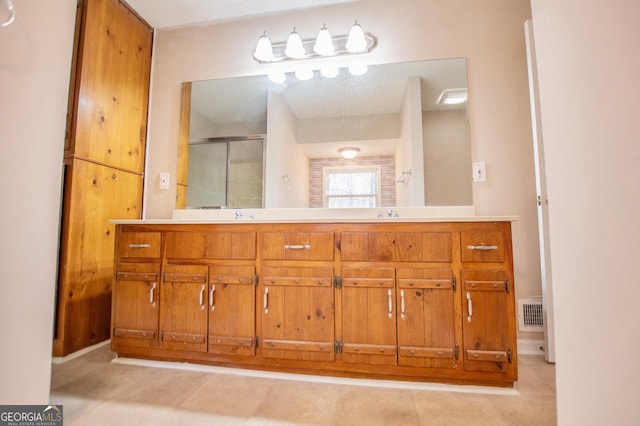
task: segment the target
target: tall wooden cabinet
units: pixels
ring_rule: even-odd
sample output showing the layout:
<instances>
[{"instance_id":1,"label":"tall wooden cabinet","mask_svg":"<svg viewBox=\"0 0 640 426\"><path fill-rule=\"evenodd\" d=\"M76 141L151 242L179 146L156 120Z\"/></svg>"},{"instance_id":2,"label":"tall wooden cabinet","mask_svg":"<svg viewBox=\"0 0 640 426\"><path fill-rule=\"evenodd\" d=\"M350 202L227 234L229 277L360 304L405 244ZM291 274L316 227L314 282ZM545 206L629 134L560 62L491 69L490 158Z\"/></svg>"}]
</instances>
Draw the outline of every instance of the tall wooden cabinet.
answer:
<instances>
[{"instance_id":1,"label":"tall wooden cabinet","mask_svg":"<svg viewBox=\"0 0 640 426\"><path fill-rule=\"evenodd\" d=\"M117 0L80 0L78 4L75 51L70 91L68 119L64 158L65 167L55 331L53 351L55 356L62 356L110 338L111 289L113 273L114 226L108 223L112 219L137 219L141 217L148 99L152 38L152 29L122 2ZM132 271L135 281L120 277L125 281L146 286L144 279L138 280L138 272Z\"/></svg>"}]
</instances>

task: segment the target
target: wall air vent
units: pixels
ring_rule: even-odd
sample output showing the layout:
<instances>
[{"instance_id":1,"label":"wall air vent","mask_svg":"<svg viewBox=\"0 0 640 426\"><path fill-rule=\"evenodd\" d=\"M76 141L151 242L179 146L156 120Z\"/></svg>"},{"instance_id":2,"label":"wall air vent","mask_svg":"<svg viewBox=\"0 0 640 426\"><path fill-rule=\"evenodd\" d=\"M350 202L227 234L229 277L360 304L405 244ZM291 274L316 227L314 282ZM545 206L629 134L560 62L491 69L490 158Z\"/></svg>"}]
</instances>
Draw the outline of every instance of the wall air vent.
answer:
<instances>
[{"instance_id":1,"label":"wall air vent","mask_svg":"<svg viewBox=\"0 0 640 426\"><path fill-rule=\"evenodd\" d=\"M525 332L543 332L543 313L542 300L530 299L520 299L517 301L518 309L518 330Z\"/></svg>"}]
</instances>

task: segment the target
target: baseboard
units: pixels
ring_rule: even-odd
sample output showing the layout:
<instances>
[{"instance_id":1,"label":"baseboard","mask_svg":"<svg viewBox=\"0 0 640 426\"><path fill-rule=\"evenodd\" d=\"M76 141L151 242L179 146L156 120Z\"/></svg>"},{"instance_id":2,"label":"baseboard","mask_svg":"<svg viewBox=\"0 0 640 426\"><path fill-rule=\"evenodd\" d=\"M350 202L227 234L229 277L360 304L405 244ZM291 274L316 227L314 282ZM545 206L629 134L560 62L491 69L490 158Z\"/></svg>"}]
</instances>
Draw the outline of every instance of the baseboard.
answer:
<instances>
[{"instance_id":1,"label":"baseboard","mask_svg":"<svg viewBox=\"0 0 640 426\"><path fill-rule=\"evenodd\" d=\"M110 339L105 341L101 342L91 346L87 347L63 357L52 357L52 364L62 364L69 361L77 358L102 347L110 344Z\"/></svg>"},{"instance_id":2,"label":"baseboard","mask_svg":"<svg viewBox=\"0 0 640 426\"><path fill-rule=\"evenodd\" d=\"M525 355L539 355L544 356L544 341L542 340L522 339L518 339L517 344L518 354Z\"/></svg>"}]
</instances>

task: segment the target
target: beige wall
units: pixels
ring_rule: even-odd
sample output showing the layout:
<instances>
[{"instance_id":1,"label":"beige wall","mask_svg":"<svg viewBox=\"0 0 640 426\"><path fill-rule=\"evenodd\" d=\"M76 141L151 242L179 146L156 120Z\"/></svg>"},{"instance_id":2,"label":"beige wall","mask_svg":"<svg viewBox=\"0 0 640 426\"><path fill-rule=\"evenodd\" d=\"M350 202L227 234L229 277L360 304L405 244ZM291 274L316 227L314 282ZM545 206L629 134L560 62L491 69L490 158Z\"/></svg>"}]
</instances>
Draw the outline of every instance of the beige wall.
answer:
<instances>
[{"instance_id":1,"label":"beige wall","mask_svg":"<svg viewBox=\"0 0 640 426\"><path fill-rule=\"evenodd\" d=\"M46 404L49 400L54 298L56 275L58 230L64 137L76 6L76 0L41 1L37 0L14 1L16 16L14 23L0 30L0 143L2 150L0 157L0 173L3 205L0 215L0 262L2 273L2 295L0 299L0 335L3 343L0 352L0 404Z\"/></svg>"},{"instance_id":2,"label":"beige wall","mask_svg":"<svg viewBox=\"0 0 640 426\"><path fill-rule=\"evenodd\" d=\"M578 0L532 0L532 8L539 76L541 115L544 142L549 202L551 257L556 329L557 389L559 425L640 425L638 390L640 382L640 333L638 329L638 303L640 299L640 279L635 269L640 259L640 192L637 187L640 177L640 141L638 134L640 75L640 3L636 0L616 0L605 2L585 2Z\"/></svg>"},{"instance_id":3,"label":"beige wall","mask_svg":"<svg viewBox=\"0 0 640 426\"><path fill-rule=\"evenodd\" d=\"M378 45L372 53L363 57L372 64L458 57L467 57L470 104L470 126L473 161L486 161L488 181L474 185L473 193L477 213L483 215L517 215L521 219L513 224L517 298L541 295L535 205L535 193L523 22L530 17L529 0L486 0L482 2L421 0L395 0L392 8L387 0L364 0L357 2L219 24L158 31L156 35L149 126L148 184L153 185L159 172L168 171L175 175L177 168L177 148L181 82L186 81L265 73L265 65L256 64L251 55L258 37L266 29L274 42L285 40L294 25L304 38L313 37L323 22L337 33L346 32L355 18L378 39ZM145 207L145 218L169 218L175 202L175 187L161 192L148 186Z\"/></svg>"}]
</instances>

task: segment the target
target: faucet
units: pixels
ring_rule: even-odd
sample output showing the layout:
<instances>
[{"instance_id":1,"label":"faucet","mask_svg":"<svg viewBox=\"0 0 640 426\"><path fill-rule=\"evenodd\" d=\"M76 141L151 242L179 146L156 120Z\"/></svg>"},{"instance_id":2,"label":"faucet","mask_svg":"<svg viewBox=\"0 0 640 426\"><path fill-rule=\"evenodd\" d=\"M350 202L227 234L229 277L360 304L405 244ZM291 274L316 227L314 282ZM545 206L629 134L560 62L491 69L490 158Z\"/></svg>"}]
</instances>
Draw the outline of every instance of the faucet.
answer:
<instances>
[{"instance_id":1,"label":"faucet","mask_svg":"<svg viewBox=\"0 0 640 426\"><path fill-rule=\"evenodd\" d=\"M235 211L235 218L236 220L241 219L243 218L243 214L241 210L239 209Z\"/></svg>"}]
</instances>

